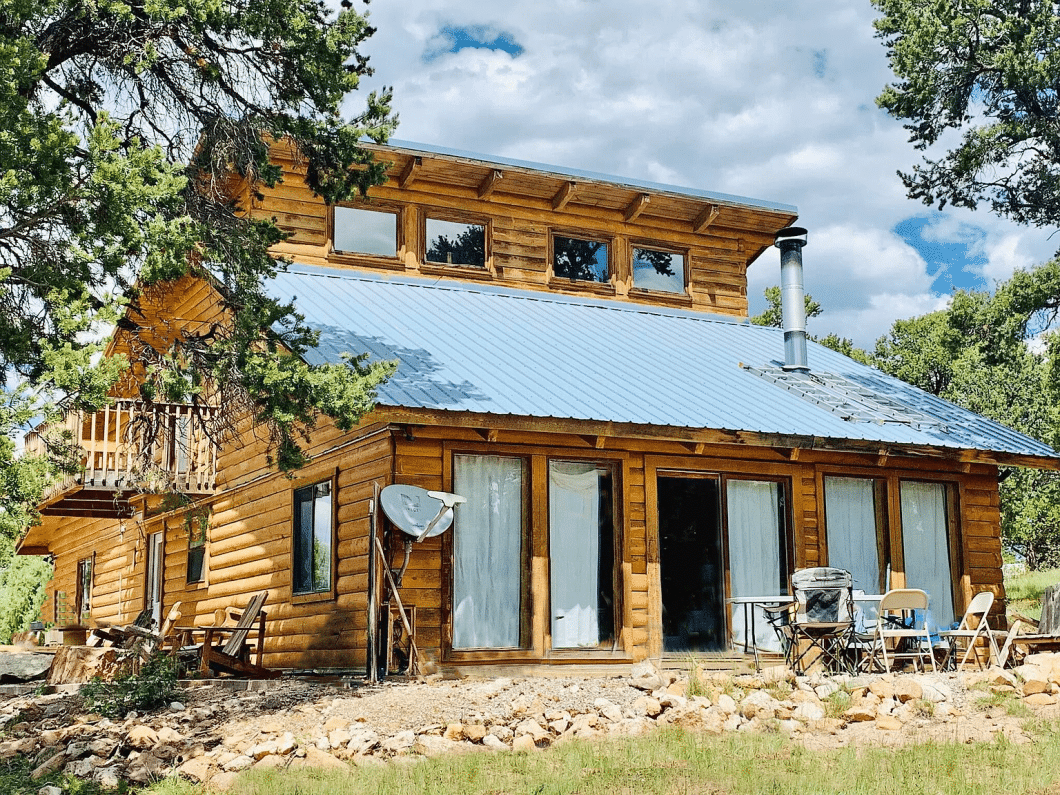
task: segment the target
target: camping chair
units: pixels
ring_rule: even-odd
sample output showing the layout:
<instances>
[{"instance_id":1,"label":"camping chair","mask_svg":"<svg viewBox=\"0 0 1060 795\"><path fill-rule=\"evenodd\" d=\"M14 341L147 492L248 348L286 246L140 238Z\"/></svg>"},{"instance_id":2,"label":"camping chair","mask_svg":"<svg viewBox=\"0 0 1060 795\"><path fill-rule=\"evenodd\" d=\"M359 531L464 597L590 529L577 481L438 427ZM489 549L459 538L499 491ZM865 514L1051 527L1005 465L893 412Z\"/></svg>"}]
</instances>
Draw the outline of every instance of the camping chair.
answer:
<instances>
[{"instance_id":1,"label":"camping chair","mask_svg":"<svg viewBox=\"0 0 1060 795\"><path fill-rule=\"evenodd\" d=\"M954 659L961 643L965 644L964 652L959 663L956 663L956 670L961 670L975 650L978 642L982 640L987 642L989 653L987 659L988 665L991 658L1001 664L999 649L993 633L988 623L988 616L994 601L993 592L983 591L975 595L970 602L957 628L941 632L940 636L949 642L951 659ZM981 658L976 654L975 659L980 668L985 667Z\"/></svg>"},{"instance_id":2,"label":"camping chair","mask_svg":"<svg viewBox=\"0 0 1060 795\"><path fill-rule=\"evenodd\" d=\"M887 592L879 602L878 617L868 652L863 662L863 668L870 673L878 664L883 672L891 671L892 663L906 658L925 669L924 658L930 660L932 671L937 671L926 616L929 603L928 593L918 589L896 589ZM888 659L888 644L893 641L895 646ZM916 623L922 623L923 627L916 627Z\"/></svg>"},{"instance_id":3,"label":"camping chair","mask_svg":"<svg viewBox=\"0 0 1060 795\"><path fill-rule=\"evenodd\" d=\"M850 668L846 652L853 633L854 611L851 573L842 569L827 567L815 567L795 571L791 578L793 601L771 608L765 608L767 616L777 631L785 650L787 664L797 673L805 673L808 666L819 661L832 671L846 671Z\"/></svg>"},{"instance_id":4,"label":"camping chair","mask_svg":"<svg viewBox=\"0 0 1060 795\"><path fill-rule=\"evenodd\" d=\"M185 645L180 650L183 655L192 650L198 650L200 673L205 677L210 677L213 671L260 678L272 678L279 676L278 672L268 670L262 666L266 614L263 608L269 591L263 591L252 598L245 609L239 612L235 625L218 625L202 627L177 627L177 631L186 639L194 633L204 633L201 645ZM255 662L250 661L250 634L256 623L257 635L255 641ZM219 640L226 635L227 639L222 645Z\"/></svg>"}]
</instances>

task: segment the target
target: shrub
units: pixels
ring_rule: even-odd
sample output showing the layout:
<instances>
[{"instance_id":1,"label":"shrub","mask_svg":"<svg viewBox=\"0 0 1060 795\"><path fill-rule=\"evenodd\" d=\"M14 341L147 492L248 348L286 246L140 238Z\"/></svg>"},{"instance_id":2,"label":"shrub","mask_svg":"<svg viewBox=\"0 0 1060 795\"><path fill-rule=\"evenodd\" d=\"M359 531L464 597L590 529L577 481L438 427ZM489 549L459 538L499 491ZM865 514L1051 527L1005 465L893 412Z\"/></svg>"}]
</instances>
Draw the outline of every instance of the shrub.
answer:
<instances>
[{"instance_id":1,"label":"shrub","mask_svg":"<svg viewBox=\"0 0 1060 795\"><path fill-rule=\"evenodd\" d=\"M126 673L117 675L113 681L107 682L97 677L91 682L83 686L80 691L87 709L109 718L122 718L132 711L148 711L169 703L178 691L177 685L179 662L176 657L162 652L156 652L141 665L138 673Z\"/></svg>"}]
</instances>

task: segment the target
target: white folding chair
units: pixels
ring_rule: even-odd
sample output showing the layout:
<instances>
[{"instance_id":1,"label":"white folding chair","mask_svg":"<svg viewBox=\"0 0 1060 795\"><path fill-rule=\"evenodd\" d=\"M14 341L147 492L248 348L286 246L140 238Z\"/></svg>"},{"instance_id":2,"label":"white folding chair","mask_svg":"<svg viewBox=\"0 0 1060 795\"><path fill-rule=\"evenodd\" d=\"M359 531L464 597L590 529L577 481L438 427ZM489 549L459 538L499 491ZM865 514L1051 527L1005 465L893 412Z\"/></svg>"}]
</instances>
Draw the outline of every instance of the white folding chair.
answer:
<instances>
[{"instance_id":1,"label":"white folding chair","mask_svg":"<svg viewBox=\"0 0 1060 795\"><path fill-rule=\"evenodd\" d=\"M925 657L930 663L933 671L937 671L926 617L929 601L928 593L918 589L897 589L886 592L879 604L878 618L869 652L864 661L865 670L870 671L879 664L884 672L890 671L894 662L903 659L913 660L915 665L925 668ZM891 640L895 643L894 649L888 655L888 645ZM921 628L916 626L918 620L924 624Z\"/></svg>"},{"instance_id":2,"label":"white folding chair","mask_svg":"<svg viewBox=\"0 0 1060 795\"><path fill-rule=\"evenodd\" d=\"M951 649L951 657L956 654L960 645L964 644L964 652L960 662L956 664L956 670L961 670L975 650L980 640L986 641L988 648L987 665L991 658L1001 666L1001 657L996 640L988 623L988 616L994 601L993 592L983 591L974 596L968 606L957 629L940 632L942 638L948 641ZM977 664L982 670L984 662L979 655L974 655Z\"/></svg>"}]
</instances>

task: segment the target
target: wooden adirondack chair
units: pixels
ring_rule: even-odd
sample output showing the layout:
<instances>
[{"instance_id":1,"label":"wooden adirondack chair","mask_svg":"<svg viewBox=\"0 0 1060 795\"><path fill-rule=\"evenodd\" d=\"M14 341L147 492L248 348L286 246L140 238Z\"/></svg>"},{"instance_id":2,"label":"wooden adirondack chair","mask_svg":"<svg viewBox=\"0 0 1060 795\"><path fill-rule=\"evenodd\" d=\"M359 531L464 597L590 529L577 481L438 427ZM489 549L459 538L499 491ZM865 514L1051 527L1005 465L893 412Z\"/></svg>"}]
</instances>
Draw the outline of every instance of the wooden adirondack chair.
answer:
<instances>
[{"instance_id":1,"label":"wooden adirondack chair","mask_svg":"<svg viewBox=\"0 0 1060 795\"><path fill-rule=\"evenodd\" d=\"M92 647L96 647L108 642L114 646L123 647L130 637L135 635L137 629L149 630L153 623L152 608L145 608L138 615L132 624L126 625L112 625L101 621L90 633L85 645Z\"/></svg>"},{"instance_id":2,"label":"wooden adirondack chair","mask_svg":"<svg viewBox=\"0 0 1060 795\"><path fill-rule=\"evenodd\" d=\"M230 673L234 675L259 678L273 678L279 676L278 672L268 670L262 666L266 614L263 608L269 592L264 591L252 598L234 626L216 626L195 628L204 633L200 654L200 672L205 677L211 676L213 671ZM250 634L257 623L257 636L255 640L255 662L250 661ZM226 635L227 639L223 644L219 641Z\"/></svg>"}]
</instances>

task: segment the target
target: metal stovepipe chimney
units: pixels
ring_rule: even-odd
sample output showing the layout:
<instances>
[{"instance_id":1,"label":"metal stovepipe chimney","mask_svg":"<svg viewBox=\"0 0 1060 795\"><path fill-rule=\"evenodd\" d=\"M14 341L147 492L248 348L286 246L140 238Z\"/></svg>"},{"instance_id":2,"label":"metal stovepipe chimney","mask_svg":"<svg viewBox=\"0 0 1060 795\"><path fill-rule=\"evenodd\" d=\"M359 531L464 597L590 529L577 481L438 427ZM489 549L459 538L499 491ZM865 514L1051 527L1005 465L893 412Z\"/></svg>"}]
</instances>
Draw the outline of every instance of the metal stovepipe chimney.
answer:
<instances>
[{"instance_id":1,"label":"metal stovepipe chimney","mask_svg":"<svg viewBox=\"0 0 1060 795\"><path fill-rule=\"evenodd\" d=\"M789 227L779 231L775 237L774 244L780 249L781 266L782 317L785 346L784 370L809 371L807 358L805 305L803 279L802 249L807 243L807 230L800 227Z\"/></svg>"}]
</instances>

